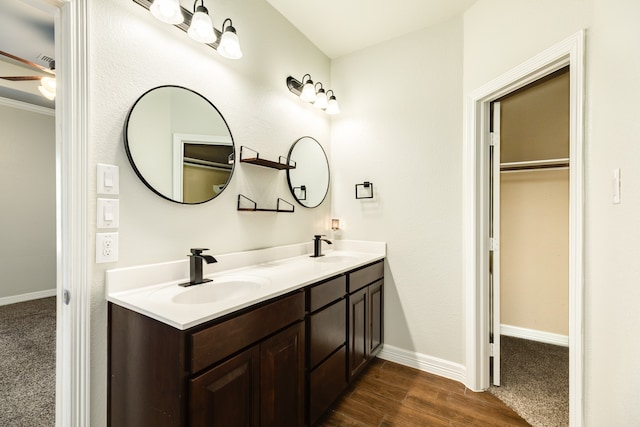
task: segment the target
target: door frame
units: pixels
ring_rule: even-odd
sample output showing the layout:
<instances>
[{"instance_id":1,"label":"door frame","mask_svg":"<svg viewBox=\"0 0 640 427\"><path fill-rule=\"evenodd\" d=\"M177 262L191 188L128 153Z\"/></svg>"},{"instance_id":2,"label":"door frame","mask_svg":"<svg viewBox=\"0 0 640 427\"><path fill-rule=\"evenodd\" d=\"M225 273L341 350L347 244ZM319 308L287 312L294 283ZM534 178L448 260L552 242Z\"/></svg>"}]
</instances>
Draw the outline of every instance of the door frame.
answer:
<instances>
[{"instance_id":1,"label":"door frame","mask_svg":"<svg viewBox=\"0 0 640 427\"><path fill-rule=\"evenodd\" d=\"M570 66L570 162L569 255L569 404L571 426L582 426L584 410L583 359L584 261L584 119L585 31L582 30L470 93L465 100L465 143L463 156L464 186L463 196L464 276L465 297L466 385L473 390L479 391L489 388L489 241L488 214L489 196L488 191L489 175L488 170L490 102L518 89L568 65Z\"/></svg>"},{"instance_id":2,"label":"door frame","mask_svg":"<svg viewBox=\"0 0 640 427\"><path fill-rule=\"evenodd\" d=\"M91 272L89 261L90 246L87 238L90 234L88 215L89 168L88 163L89 135L87 41L87 0L24 0L54 16L55 35L56 78L59 80L56 99L56 279L57 312L56 341L56 427L81 427L90 425L90 293L89 280ZM69 295L68 305L64 300Z\"/></svg>"}]
</instances>

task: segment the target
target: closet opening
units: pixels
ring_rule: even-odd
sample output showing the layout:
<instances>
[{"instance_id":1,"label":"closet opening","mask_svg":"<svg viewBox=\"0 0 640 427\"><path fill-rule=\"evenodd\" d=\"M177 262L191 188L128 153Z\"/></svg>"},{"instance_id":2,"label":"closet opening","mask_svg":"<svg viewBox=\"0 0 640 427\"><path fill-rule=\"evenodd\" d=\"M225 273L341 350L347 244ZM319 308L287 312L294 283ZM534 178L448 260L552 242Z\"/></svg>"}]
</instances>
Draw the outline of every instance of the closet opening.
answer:
<instances>
[{"instance_id":1,"label":"closet opening","mask_svg":"<svg viewBox=\"0 0 640 427\"><path fill-rule=\"evenodd\" d=\"M569 70L567 66L491 102L491 141L489 149L489 231L491 240L489 257L490 289L490 338L493 349L490 392L504 401L534 425L569 425L569 272L570 144L570 89Z\"/></svg>"}]
</instances>

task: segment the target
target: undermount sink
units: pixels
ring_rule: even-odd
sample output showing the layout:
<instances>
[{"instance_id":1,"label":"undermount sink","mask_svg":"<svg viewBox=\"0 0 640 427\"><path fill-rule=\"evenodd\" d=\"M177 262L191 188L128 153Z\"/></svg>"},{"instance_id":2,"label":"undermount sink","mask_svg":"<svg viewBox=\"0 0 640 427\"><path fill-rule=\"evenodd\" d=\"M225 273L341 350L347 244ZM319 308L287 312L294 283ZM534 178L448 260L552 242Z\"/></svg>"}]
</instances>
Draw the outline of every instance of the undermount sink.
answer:
<instances>
[{"instance_id":1,"label":"undermount sink","mask_svg":"<svg viewBox=\"0 0 640 427\"><path fill-rule=\"evenodd\" d=\"M328 255L320 257L314 259L318 262L325 263L331 263L348 262L357 260L357 258L353 256L343 255Z\"/></svg>"},{"instance_id":2,"label":"undermount sink","mask_svg":"<svg viewBox=\"0 0 640 427\"><path fill-rule=\"evenodd\" d=\"M190 286L183 291L172 297L171 301L177 304L201 304L226 301L245 296L260 289L263 286L269 284L269 280L261 277L253 276L233 276L229 277L214 277L213 281L197 285Z\"/></svg>"}]
</instances>

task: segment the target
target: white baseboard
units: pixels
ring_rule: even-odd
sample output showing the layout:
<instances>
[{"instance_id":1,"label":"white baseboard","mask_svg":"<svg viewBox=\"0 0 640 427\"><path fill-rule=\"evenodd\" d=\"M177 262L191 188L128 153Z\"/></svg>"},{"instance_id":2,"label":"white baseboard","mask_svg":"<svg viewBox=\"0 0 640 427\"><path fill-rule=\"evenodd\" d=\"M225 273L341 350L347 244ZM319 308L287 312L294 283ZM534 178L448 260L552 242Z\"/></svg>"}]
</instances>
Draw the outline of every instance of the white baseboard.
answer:
<instances>
[{"instance_id":1,"label":"white baseboard","mask_svg":"<svg viewBox=\"0 0 640 427\"><path fill-rule=\"evenodd\" d=\"M56 296L57 291L55 288L48 290L35 292L18 295L5 297L0 298L0 306L12 304L21 302L43 298L54 296Z\"/></svg>"},{"instance_id":2,"label":"white baseboard","mask_svg":"<svg viewBox=\"0 0 640 427\"><path fill-rule=\"evenodd\" d=\"M379 358L414 368L426 372L447 378L464 384L466 380L466 370L465 366L445 360L392 346L384 344L382 349L378 356Z\"/></svg>"},{"instance_id":3,"label":"white baseboard","mask_svg":"<svg viewBox=\"0 0 640 427\"><path fill-rule=\"evenodd\" d=\"M545 343L567 347L569 346L569 337L565 335L535 330L514 326L502 324L500 331L501 335L504 335L519 338Z\"/></svg>"}]
</instances>

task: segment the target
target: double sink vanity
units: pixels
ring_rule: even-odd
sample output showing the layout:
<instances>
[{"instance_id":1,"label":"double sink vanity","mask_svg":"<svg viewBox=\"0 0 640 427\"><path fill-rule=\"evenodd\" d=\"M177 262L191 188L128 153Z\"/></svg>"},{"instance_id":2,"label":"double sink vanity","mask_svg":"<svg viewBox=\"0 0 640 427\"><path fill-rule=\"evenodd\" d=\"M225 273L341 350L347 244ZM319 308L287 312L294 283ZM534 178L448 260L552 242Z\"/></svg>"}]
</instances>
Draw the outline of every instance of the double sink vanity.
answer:
<instances>
[{"instance_id":1,"label":"double sink vanity","mask_svg":"<svg viewBox=\"0 0 640 427\"><path fill-rule=\"evenodd\" d=\"M311 257L312 243L220 255L216 254L217 263L205 265L205 276L211 282L185 287L180 286L189 272L188 260L108 271L106 276L109 323L109 425L116 427L137 426L313 426L381 348L383 341L383 288L385 243L336 240L324 257Z\"/></svg>"}]
</instances>

